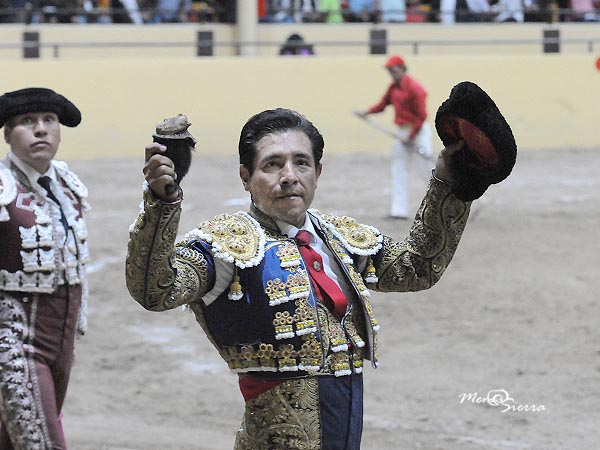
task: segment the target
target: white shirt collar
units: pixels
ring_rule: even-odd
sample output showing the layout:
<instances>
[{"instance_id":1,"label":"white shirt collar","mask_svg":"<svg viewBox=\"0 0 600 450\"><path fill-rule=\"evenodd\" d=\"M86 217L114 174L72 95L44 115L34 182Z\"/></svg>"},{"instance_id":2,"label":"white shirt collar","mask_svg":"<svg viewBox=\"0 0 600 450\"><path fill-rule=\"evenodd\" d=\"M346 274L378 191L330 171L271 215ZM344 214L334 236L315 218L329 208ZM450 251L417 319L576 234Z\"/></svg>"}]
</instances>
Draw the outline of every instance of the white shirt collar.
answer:
<instances>
[{"instance_id":1,"label":"white shirt collar","mask_svg":"<svg viewBox=\"0 0 600 450\"><path fill-rule=\"evenodd\" d=\"M51 180L51 189L56 198L57 198L70 226L74 226L76 222L78 214L73 205L71 199L66 196L59 181L59 176L54 164L51 163L49 168L45 173L41 174L22 160L16 156L13 152L9 151L8 156L13 163L26 175L33 189L48 199L48 193L38 182L39 176L48 176Z\"/></svg>"},{"instance_id":2,"label":"white shirt collar","mask_svg":"<svg viewBox=\"0 0 600 450\"><path fill-rule=\"evenodd\" d=\"M46 176L50 177L53 181L57 182L57 177L56 172L54 166L50 163L50 168L44 173L42 174L25 162L18 157L11 151L9 151L7 156L27 177L32 187L38 187L38 178L41 176Z\"/></svg>"},{"instance_id":3,"label":"white shirt collar","mask_svg":"<svg viewBox=\"0 0 600 450\"><path fill-rule=\"evenodd\" d=\"M275 221L282 233L286 235L293 239L300 230L305 230L309 232L310 234L311 243L315 241L316 232L313 224L310 219L309 214L306 213L305 222L301 228L298 228L291 224L279 220L275 220Z\"/></svg>"}]
</instances>

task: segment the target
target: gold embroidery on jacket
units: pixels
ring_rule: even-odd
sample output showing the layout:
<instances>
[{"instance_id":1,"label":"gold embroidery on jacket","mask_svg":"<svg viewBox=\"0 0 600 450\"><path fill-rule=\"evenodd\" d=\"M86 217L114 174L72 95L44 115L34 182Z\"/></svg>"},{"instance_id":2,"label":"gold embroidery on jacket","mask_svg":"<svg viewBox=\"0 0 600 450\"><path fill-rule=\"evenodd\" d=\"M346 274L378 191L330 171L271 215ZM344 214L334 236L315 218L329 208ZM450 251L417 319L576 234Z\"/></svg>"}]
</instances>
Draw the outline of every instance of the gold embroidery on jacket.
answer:
<instances>
[{"instance_id":1,"label":"gold embroidery on jacket","mask_svg":"<svg viewBox=\"0 0 600 450\"><path fill-rule=\"evenodd\" d=\"M322 224L338 238L346 247L350 251L358 255L370 255L374 254L381 248L382 236L379 230L371 226L358 223L355 219L345 216L338 216L327 214L322 214L317 210L311 209L310 212L318 218L322 220Z\"/></svg>"},{"instance_id":2,"label":"gold embroidery on jacket","mask_svg":"<svg viewBox=\"0 0 600 450\"><path fill-rule=\"evenodd\" d=\"M384 238L384 250L377 272L379 280L376 286L378 291L389 292L406 292L426 289L434 285L439 279L449 264L455 252L468 218L470 203L466 203L459 200L450 192L450 188L436 181L432 178L430 182L428 192L422 202L415 219L408 238L401 242L394 242L389 237Z\"/></svg>"},{"instance_id":3,"label":"gold embroidery on jacket","mask_svg":"<svg viewBox=\"0 0 600 450\"><path fill-rule=\"evenodd\" d=\"M277 386L246 402L246 408L242 424L237 434L234 450L284 449L289 450L321 450L321 433L318 400L318 384L316 378L300 378L287 380Z\"/></svg>"},{"instance_id":4,"label":"gold embroidery on jacket","mask_svg":"<svg viewBox=\"0 0 600 450\"><path fill-rule=\"evenodd\" d=\"M148 189L144 194L144 207L131 228L126 265L127 277L127 286L133 298L150 310L164 310L192 302L202 294L207 283L206 262L201 254L184 248L185 242L175 249L174 244L181 212L179 204L165 204L154 199Z\"/></svg>"},{"instance_id":5,"label":"gold embroidery on jacket","mask_svg":"<svg viewBox=\"0 0 600 450\"><path fill-rule=\"evenodd\" d=\"M197 229L192 232L212 245L214 256L233 263L240 268L252 267L258 265L264 256L265 242L265 234L258 222L248 214L243 212L239 212L235 214L221 214L209 221L202 222Z\"/></svg>"}]
</instances>

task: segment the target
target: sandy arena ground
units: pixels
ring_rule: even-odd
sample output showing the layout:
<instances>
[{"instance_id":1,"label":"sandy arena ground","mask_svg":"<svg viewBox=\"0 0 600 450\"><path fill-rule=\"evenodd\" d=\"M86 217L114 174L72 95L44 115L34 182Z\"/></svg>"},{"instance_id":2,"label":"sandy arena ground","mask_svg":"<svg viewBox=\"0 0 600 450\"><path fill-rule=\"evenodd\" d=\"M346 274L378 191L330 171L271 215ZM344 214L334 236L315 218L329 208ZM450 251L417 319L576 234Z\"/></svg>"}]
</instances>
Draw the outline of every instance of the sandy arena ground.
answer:
<instances>
[{"instance_id":1,"label":"sandy arena ground","mask_svg":"<svg viewBox=\"0 0 600 450\"><path fill-rule=\"evenodd\" d=\"M380 368L365 370L366 397L363 450L597 450L600 443L600 313L598 268L600 261L600 149L523 150L509 179L490 188L482 199L476 202L455 259L439 283L429 291L404 294L374 294L373 304L381 325ZM70 166L88 183L93 210L88 214L91 246L89 332L77 342L76 361L64 413L65 429L71 450L231 450L243 407L235 376L231 375L189 312L178 310L162 313L149 313L131 299L124 284L124 264L129 226L136 216L141 196L142 148L138 159L71 161ZM326 156L315 206L324 211L352 216L401 240L411 224L388 220L390 155L386 152ZM186 194L181 233L218 213L246 209L247 198L238 179L236 156L210 156L200 150L183 185ZM463 396L472 393L484 398L497 389L510 397L508 404L530 410L515 411ZM411 191L415 211L426 185L415 175Z\"/></svg>"}]
</instances>

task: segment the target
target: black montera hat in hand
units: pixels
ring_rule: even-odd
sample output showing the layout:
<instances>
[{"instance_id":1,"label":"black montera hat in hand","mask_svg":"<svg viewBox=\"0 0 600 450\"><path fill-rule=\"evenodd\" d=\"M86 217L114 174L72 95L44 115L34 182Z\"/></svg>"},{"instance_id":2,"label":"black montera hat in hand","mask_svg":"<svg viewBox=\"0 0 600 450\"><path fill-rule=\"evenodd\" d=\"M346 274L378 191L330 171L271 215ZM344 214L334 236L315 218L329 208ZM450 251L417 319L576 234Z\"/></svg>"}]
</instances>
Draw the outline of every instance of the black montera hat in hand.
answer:
<instances>
[{"instance_id":1,"label":"black montera hat in hand","mask_svg":"<svg viewBox=\"0 0 600 450\"><path fill-rule=\"evenodd\" d=\"M63 96L48 88L30 87L6 93L0 96L0 128L11 118L22 114L44 112L52 112L57 114L60 123L69 127L76 127L81 121L81 114L79 110L76 106Z\"/></svg>"},{"instance_id":2,"label":"black montera hat in hand","mask_svg":"<svg viewBox=\"0 0 600 450\"><path fill-rule=\"evenodd\" d=\"M516 161L517 149L516 143L510 127L494 102L485 91L472 82L464 81L453 87L449 97L439 108L435 118L436 131L445 146L462 140L465 146L451 158L450 166L455 182L453 192L460 200L469 201L480 198L490 185L498 183L508 177Z\"/></svg>"},{"instance_id":3,"label":"black montera hat in hand","mask_svg":"<svg viewBox=\"0 0 600 450\"><path fill-rule=\"evenodd\" d=\"M191 124L188 120L187 116L182 113L172 117L166 118L160 123L156 125L156 131L153 135L153 140L166 146L167 148L163 155L171 159L174 164L174 169L177 175L177 182L180 183L189 170L192 160L192 152L195 148L197 141L190 133L188 129Z\"/></svg>"}]
</instances>

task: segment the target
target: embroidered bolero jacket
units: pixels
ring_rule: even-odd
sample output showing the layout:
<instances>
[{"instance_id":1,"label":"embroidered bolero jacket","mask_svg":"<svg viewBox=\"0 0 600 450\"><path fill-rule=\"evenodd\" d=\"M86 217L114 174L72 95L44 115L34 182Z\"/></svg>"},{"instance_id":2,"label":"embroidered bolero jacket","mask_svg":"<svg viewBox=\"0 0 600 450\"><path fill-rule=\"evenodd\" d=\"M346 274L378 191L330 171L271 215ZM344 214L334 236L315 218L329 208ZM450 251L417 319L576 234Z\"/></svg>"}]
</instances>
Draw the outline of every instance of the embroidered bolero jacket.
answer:
<instances>
[{"instance_id":1,"label":"embroidered bolero jacket","mask_svg":"<svg viewBox=\"0 0 600 450\"><path fill-rule=\"evenodd\" d=\"M0 290L11 291L51 293L57 288L60 261L56 253L66 245L64 266L65 278L71 284L80 284L84 275L84 267L89 257L87 245L87 229L82 214L90 208L87 202L87 189L75 173L69 170L67 164L61 161L52 161L64 193L70 204L64 211L72 232L63 243L65 237L59 214L41 192L33 188L24 174L9 160L0 161L0 226L2 251L0 257Z\"/></svg>"},{"instance_id":2,"label":"embroidered bolero jacket","mask_svg":"<svg viewBox=\"0 0 600 450\"><path fill-rule=\"evenodd\" d=\"M88 191L77 175L69 169L67 163L60 161L52 161L62 191L59 195L65 198L63 210L71 232L66 233L60 220L60 213L42 193L41 187L33 187L26 176L16 165L6 158L0 165L0 295L20 295L17 293L53 293L62 281L74 285L81 284L83 295L78 326L79 332L84 333L87 327L86 311L87 297L86 264L89 258L87 239L87 227L82 213L90 209L87 199Z\"/></svg>"},{"instance_id":3,"label":"embroidered bolero jacket","mask_svg":"<svg viewBox=\"0 0 600 450\"><path fill-rule=\"evenodd\" d=\"M349 217L324 214L315 210L308 211L315 228L333 255L352 291L345 316L339 322L314 296L306 266L294 241L281 233L273 221L254 208L249 212L221 215L202 223L175 244L182 202L162 203L146 189L141 213L131 227L126 266L127 286L133 298L148 310L159 311L189 304L197 320L233 372L250 372L262 378L281 378L323 374L341 376L362 371L364 359L369 359L375 367L377 360L377 334L379 327L370 302L370 291L397 292L427 289L437 282L452 258L467 220L470 205L455 198L446 184L432 178L409 235L404 241L396 242L370 226L361 224ZM215 285L217 258L235 267L230 285L210 303L202 299Z\"/></svg>"}]
</instances>

